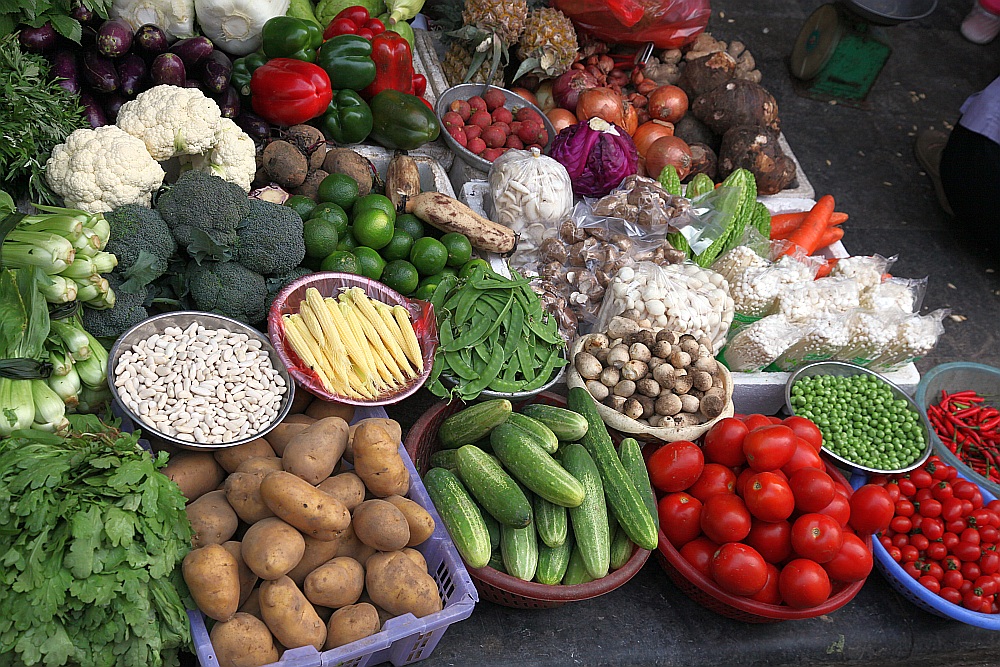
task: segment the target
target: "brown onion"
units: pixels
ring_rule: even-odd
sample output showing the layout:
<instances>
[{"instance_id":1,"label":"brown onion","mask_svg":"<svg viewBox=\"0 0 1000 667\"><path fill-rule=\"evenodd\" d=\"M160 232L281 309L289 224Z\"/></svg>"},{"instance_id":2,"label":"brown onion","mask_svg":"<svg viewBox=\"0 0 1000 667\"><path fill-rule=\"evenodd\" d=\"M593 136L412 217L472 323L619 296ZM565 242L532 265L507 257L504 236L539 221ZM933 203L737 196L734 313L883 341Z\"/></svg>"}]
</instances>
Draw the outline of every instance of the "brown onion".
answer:
<instances>
[{"instance_id":1,"label":"brown onion","mask_svg":"<svg viewBox=\"0 0 1000 667\"><path fill-rule=\"evenodd\" d=\"M689 102L687 94L679 86L669 85L663 85L649 93L647 107L651 119L657 119L675 123L679 121L684 116L688 109Z\"/></svg>"},{"instance_id":2,"label":"brown onion","mask_svg":"<svg viewBox=\"0 0 1000 667\"><path fill-rule=\"evenodd\" d=\"M598 87L599 83L595 76L585 70L571 69L559 76L552 84L552 92L556 105L571 111L575 111L581 93L586 90Z\"/></svg>"},{"instance_id":3,"label":"brown onion","mask_svg":"<svg viewBox=\"0 0 1000 667\"><path fill-rule=\"evenodd\" d=\"M636 107L629 101L623 98L622 103L622 127L630 136L634 134L638 127L638 117Z\"/></svg>"},{"instance_id":4,"label":"brown onion","mask_svg":"<svg viewBox=\"0 0 1000 667\"><path fill-rule=\"evenodd\" d=\"M689 145L677 136L665 136L654 141L647 149L645 157L645 165L647 173L651 178L658 178L663 168L670 163L676 168L680 180L686 178L691 169L692 161L692 154Z\"/></svg>"},{"instance_id":5,"label":"brown onion","mask_svg":"<svg viewBox=\"0 0 1000 667\"><path fill-rule=\"evenodd\" d=\"M553 80L546 80L539 85L535 92L536 104L544 113L557 106L552 92L553 88Z\"/></svg>"},{"instance_id":6,"label":"brown onion","mask_svg":"<svg viewBox=\"0 0 1000 667\"><path fill-rule=\"evenodd\" d=\"M573 113L565 109L558 107L547 110L546 115L551 122L557 133L564 128L577 123L578 119Z\"/></svg>"},{"instance_id":7,"label":"brown onion","mask_svg":"<svg viewBox=\"0 0 1000 667\"><path fill-rule=\"evenodd\" d=\"M537 107L537 99L534 93L526 88L520 87L514 87L516 88L511 88L511 92L515 93Z\"/></svg>"},{"instance_id":8,"label":"brown onion","mask_svg":"<svg viewBox=\"0 0 1000 667\"><path fill-rule=\"evenodd\" d=\"M640 156L645 156L648 147L656 140L664 136L674 136L674 124L660 120L650 120L638 126L636 131L632 136L638 152Z\"/></svg>"},{"instance_id":9,"label":"brown onion","mask_svg":"<svg viewBox=\"0 0 1000 667\"><path fill-rule=\"evenodd\" d=\"M586 121L594 117L599 117L608 122L622 127L624 110L622 96L606 86L582 91L576 109L576 116L581 121Z\"/></svg>"}]
</instances>

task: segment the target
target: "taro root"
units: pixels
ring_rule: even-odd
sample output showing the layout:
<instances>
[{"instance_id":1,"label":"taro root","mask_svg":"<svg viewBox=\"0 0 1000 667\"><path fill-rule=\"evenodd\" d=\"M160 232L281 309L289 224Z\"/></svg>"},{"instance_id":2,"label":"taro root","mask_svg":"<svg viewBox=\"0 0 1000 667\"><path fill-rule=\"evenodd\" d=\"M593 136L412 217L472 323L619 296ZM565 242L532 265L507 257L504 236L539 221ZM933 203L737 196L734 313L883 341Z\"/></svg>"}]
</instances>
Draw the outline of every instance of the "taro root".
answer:
<instances>
[{"instance_id":1,"label":"taro root","mask_svg":"<svg viewBox=\"0 0 1000 667\"><path fill-rule=\"evenodd\" d=\"M680 399L682 408L682 412L692 413L696 413L699 408L700 402L698 398L688 394L680 395Z\"/></svg>"},{"instance_id":2,"label":"taro root","mask_svg":"<svg viewBox=\"0 0 1000 667\"><path fill-rule=\"evenodd\" d=\"M624 404L622 412L628 417L632 419L638 419L642 417L643 413L643 408L641 403L637 399L629 398Z\"/></svg>"},{"instance_id":3,"label":"taro root","mask_svg":"<svg viewBox=\"0 0 1000 667\"><path fill-rule=\"evenodd\" d=\"M714 150L718 148L721 137L718 136L703 123L697 119L690 113L687 113L679 122L675 124L674 135L679 137L686 141L689 145L699 143L709 146Z\"/></svg>"},{"instance_id":4,"label":"taro root","mask_svg":"<svg viewBox=\"0 0 1000 667\"><path fill-rule=\"evenodd\" d=\"M688 145L692 155L691 166L688 176L690 178L699 173L703 173L715 180L717 173L717 168L718 158L716 152L708 144L696 142Z\"/></svg>"},{"instance_id":5,"label":"taro root","mask_svg":"<svg viewBox=\"0 0 1000 667\"><path fill-rule=\"evenodd\" d=\"M595 400L604 401L610 394L610 388L598 381L594 380L589 380L585 383L588 391Z\"/></svg>"},{"instance_id":6,"label":"taro root","mask_svg":"<svg viewBox=\"0 0 1000 667\"><path fill-rule=\"evenodd\" d=\"M607 366L602 370L598 379L600 383L608 387L615 387L621 379L621 375L619 370L612 366Z\"/></svg>"},{"instance_id":7,"label":"taro root","mask_svg":"<svg viewBox=\"0 0 1000 667\"><path fill-rule=\"evenodd\" d=\"M634 381L625 379L616 384L612 391L615 396L626 397L624 398L631 397L635 392L636 386Z\"/></svg>"},{"instance_id":8,"label":"taro root","mask_svg":"<svg viewBox=\"0 0 1000 667\"><path fill-rule=\"evenodd\" d=\"M604 404L618 412L622 412L627 399L625 397L613 394L604 399Z\"/></svg>"},{"instance_id":9,"label":"taro root","mask_svg":"<svg viewBox=\"0 0 1000 667\"><path fill-rule=\"evenodd\" d=\"M645 377L636 382L637 392L642 395L651 398L655 398L660 395L661 390L660 386L656 380L650 377Z\"/></svg>"},{"instance_id":10,"label":"taro root","mask_svg":"<svg viewBox=\"0 0 1000 667\"><path fill-rule=\"evenodd\" d=\"M737 62L734 57L723 51L719 51L689 60L685 65L679 85L692 97L697 97L713 90L733 79L736 73Z\"/></svg>"},{"instance_id":11,"label":"taro root","mask_svg":"<svg viewBox=\"0 0 1000 667\"><path fill-rule=\"evenodd\" d=\"M575 358L574 362L576 369L583 378L590 380L596 379L601 376L602 368L601 364L599 360L588 352L578 352Z\"/></svg>"},{"instance_id":12,"label":"taro root","mask_svg":"<svg viewBox=\"0 0 1000 667\"><path fill-rule=\"evenodd\" d=\"M655 408L656 412L662 415L671 416L675 415L681 411L682 407L681 399L675 394L667 392L660 394L655 403Z\"/></svg>"},{"instance_id":13,"label":"taro root","mask_svg":"<svg viewBox=\"0 0 1000 667\"><path fill-rule=\"evenodd\" d=\"M781 150L778 132L765 127L746 125L738 125L731 128L724 134L719 154L718 174L719 178L724 178L739 167L749 170L755 177L760 195L769 195L776 194L790 185L795 180L796 170L794 161Z\"/></svg>"},{"instance_id":14,"label":"taro root","mask_svg":"<svg viewBox=\"0 0 1000 667\"><path fill-rule=\"evenodd\" d=\"M734 79L706 93L695 98L691 106L691 113L716 133L723 134L732 127L740 125L751 125L778 129L780 124L777 101L769 92L758 84L744 80ZM720 169L723 157L720 147Z\"/></svg>"}]
</instances>

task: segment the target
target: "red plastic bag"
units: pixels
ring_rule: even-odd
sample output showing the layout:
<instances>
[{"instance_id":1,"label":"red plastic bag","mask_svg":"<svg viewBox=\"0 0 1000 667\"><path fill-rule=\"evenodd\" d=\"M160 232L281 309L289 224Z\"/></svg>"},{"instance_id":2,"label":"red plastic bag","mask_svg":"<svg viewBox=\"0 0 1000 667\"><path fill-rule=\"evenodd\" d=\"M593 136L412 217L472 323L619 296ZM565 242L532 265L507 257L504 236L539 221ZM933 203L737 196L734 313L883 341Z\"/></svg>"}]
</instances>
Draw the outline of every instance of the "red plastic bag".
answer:
<instances>
[{"instance_id":1,"label":"red plastic bag","mask_svg":"<svg viewBox=\"0 0 1000 667\"><path fill-rule=\"evenodd\" d=\"M691 42L706 28L711 12L709 0L555 0L553 5L569 17L578 29L607 42L628 43L636 44L650 42L660 49L678 48Z\"/></svg>"}]
</instances>

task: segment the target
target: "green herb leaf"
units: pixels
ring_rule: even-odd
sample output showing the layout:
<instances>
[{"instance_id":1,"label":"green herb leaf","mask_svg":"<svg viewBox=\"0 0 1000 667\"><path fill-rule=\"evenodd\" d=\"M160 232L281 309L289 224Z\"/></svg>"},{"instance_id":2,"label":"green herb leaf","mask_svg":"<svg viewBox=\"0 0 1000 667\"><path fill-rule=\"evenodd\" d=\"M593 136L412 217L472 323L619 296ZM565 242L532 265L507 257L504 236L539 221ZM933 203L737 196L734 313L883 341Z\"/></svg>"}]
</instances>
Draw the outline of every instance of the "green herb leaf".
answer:
<instances>
[{"instance_id":1,"label":"green herb leaf","mask_svg":"<svg viewBox=\"0 0 1000 667\"><path fill-rule=\"evenodd\" d=\"M80 44L82 36L82 25L76 20L67 16L53 14L48 17L56 32L78 44Z\"/></svg>"}]
</instances>

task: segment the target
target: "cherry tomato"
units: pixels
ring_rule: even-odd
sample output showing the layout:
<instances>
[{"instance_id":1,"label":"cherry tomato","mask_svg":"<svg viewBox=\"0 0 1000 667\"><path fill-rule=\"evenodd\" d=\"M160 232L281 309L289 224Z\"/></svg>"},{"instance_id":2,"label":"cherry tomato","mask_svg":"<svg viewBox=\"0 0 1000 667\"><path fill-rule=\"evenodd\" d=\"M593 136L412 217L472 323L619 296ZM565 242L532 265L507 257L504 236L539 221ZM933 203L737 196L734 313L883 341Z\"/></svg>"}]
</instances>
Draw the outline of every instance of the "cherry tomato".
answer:
<instances>
[{"instance_id":1,"label":"cherry tomato","mask_svg":"<svg viewBox=\"0 0 1000 667\"><path fill-rule=\"evenodd\" d=\"M963 577L968 580L974 581L983 575L978 564L972 561L967 562L963 562L961 570Z\"/></svg>"},{"instance_id":2,"label":"cherry tomato","mask_svg":"<svg viewBox=\"0 0 1000 667\"><path fill-rule=\"evenodd\" d=\"M880 544L887 549L893 544L891 537L885 535L881 535L878 539Z\"/></svg>"},{"instance_id":3,"label":"cherry tomato","mask_svg":"<svg viewBox=\"0 0 1000 667\"><path fill-rule=\"evenodd\" d=\"M976 485L966 480L957 481L953 486L954 490L954 497L965 500L971 500L974 496L977 489Z\"/></svg>"},{"instance_id":4,"label":"cherry tomato","mask_svg":"<svg viewBox=\"0 0 1000 667\"><path fill-rule=\"evenodd\" d=\"M948 498L942 501L942 509L941 518L947 522L956 520L963 517L961 499L955 498Z\"/></svg>"},{"instance_id":5,"label":"cherry tomato","mask_svg":"<svg viewBox=\"0 0 1000 667\"><path fill-rule=\"evenodd\" d=\"M789 427L782 425L768 425L751 430L743 441L743 449L750 467L759 472L776 470L787 464L795 452L796 438L794 433Z\"/></svg>"},{"instance_id":6,"label":"cherry tomato","mask_svg":"<svg viewBox=\"0 0 1000 667\"><path fill-rule=\"evenodd\" d=\"M651 482L655 488L668 493L682 491L695 482L701 474L704 464L704 457L700 447L689 441L677 441L664 445L654 452L647 464Z\"/></svg>"},{"instance_id":7,"label":"cherry tomato","mask_svg":"<svg viewBox=\"0 0 1000 667\"><path fill-rule=\"evenodd\" d=\"M918 579L918 583L919 583L928 590L936 594L939 594L941 589L941 583L936 579L925 574Z\"/></svg>"},{"instance_id":8,"label":"cherry tomato","mask_svg":"<svg viewBox=\"0 0 1000 667\"><path fill-rule=\"evenodd\" d=\"M933 497L932 492L930 488L919 488L913 498L914 503L918 503Z\"/></svg>"},{"instance_id":9,"label":"cherry tomato","mask_svg":"<svg viewBox=\"0 0 1000 667\"><path fill-rule=\"evenodd\" d=\"M941 580L944 574L944 571L940 564L936 562L931 561L929 562L925 562L925 566L924 569L927 574L939 580Z\"/></svg>"},{"instance_id":10,"label":"cherry tomato","mask_svg":"<svg viewBox=\"0 0 1000 667\"><path fill-rule=\"evenodd\" d=\"M947 500L953 497L953 488L948 481L941 481L931 487L932 497L942 503Z\"/></svg>"},{"instance_id":11,"label":"cherry tomato","mask_svg":"<svg viewBox=\"0 0 1000 667\"><path fill-rule=\"evenodd\" d=\"M912 517L915 512L915 507L913 503L906 499L901 499L895 503L895 512L896 516L908 517Z\"/></svg>"},{"instance_id":12,"label":"cherry tomato","mask_svg":"<svg viewBox=\"0 0 1000 667\"><path fill-rule=\"evenodd\" d=\"M749 431L759 427L772 425L772 423L767 416L760 414L751 414L743 418L744 423L747 425Z\"/></svg>"},{"instance_id":13,"label":"cherry tomato","mask_svg":"<svg viewBox=\"0 0 1000 667\"><path fill-rule=\"evenodd\" d=\"M946 532L950 532L959 535L966 529L967 524L964 518L960 518L947 522L945 525Z\"/></svg>"},{"instance_id":14,"label":"cherry tomato","mask_svg":"<svg viewBox=\"0 0 1000 667\"><path fill-rule=\"evenodd\" d=\"M986 527L991 525L994 513L984 508L974 510L967 519L968 525L974 527L979 528Z\"/></svg>"},{"instance_id":15,"label":"cherry tomato","mask_svg":"<svg viewBox=\"0 0 1000 667\"><path fill-rule=\"evenodd\" d=\"M962 595L955 587L942 587L939 594L945 600L953 604L960 605L962 602Z\"/></svg>"},{"instance_id":16,"label":"cherry tomato","mask_svg":"<svg viewBox=\"0 0 1000 667\"><path fill-rule=\"evenodd\" d=\"M889 493L893 504L901 497L901 493L898 484L894 483L889 483L884 486L885 490Z\"/></svg>"},{"instance_id":17,"label":"cherry tomato","mask_svg":"<svg viewBox=\"0 0 1000 667\"><path fill-rule=\"evenodd\" d=\"M910 479L917 489L928 488L933 484L934 480L930 473L923 468L919 468L910 472Z\"/></svg>"},{"instance_id":18,"label":"cherry tomato","mask_svg":"<svg viewBox=\"0 0 1000 667\"><path fill-rule=\"evenodd\" d=\"M811 445L818 453L821 449L823 442L822 434L818 426L810 420L800 416L793 415L786 418L781 422L785 425L789 427L797 436Z\"/></svg>"},{"instance_id":19,"label":"cherry tomato","mask_svg":"<svg viewBox=\"0 0 1000 667\"><path fill-rule=\"evenodd\" d=\"M955 556L950 554L940 561L942 566L946 571L960 570L961 566L961 561Z\"/></svg>"},{"instance_id":20,"label":"cherry tomato","mask_svg":"<svg viewBox=\"0 0 1000 667\"><path fill-rule=\"evenodd\" d=\"M929 540L933 542L942 538L944 533L944 526L940 519L934 518L925 518L921 523L921 531Z\"/></svg>"},{"instance_id":21,"label":"cherry tomato","mask_svg":"<svg viewBox=\"0 0 1000 667\"><path fill-rule=\"evenodd\" d=\"M929 459L926 469L932 476L936 482L946 480L948 476L948 466L947 466L939 461L930 461Z\"/></svg>"},{"instance_id":22,"label":"cherry tomato","mask_svg":"<svg viewBox=\"0 0 1000 667\"><path fill-rule=\"evenodd\" d=\"M979 559L981 555L980 545L967 542L959 542L951 551L951 553L963 562L975 561Z\"/></svg>"},{"instance_id":23,"label":"cherry tomato","mask_svg":"<svg viewBox=\"0 0 1000 667\"><path fill-rule=\"evenodd\" d=\"M734 595L750 596L759 592L767 582L767 564L761 555L750 546L737 542L731 542L721 545L713 557L711 566L712 578L723 590Z\"/></svg>"},{"instance_id":24,"label":"cherry tomato","mask_svg":"<svg viewBox=\"0 0 1000 667\"><path fill-rule=\"evenodd\" d=\"M779 589L784 602L794 608L804 609L814 607L828 599L832 589L829 577L824 569L814 561L803 558L793 560L782 568L779 578Z\"/></svg>"},{"instance_id":25,"label":"cherry tomato","mask_svg":"<svg viewBox=\"0 0 1000 667\"><path fill-rule=\"evenodd\" d=\"M719 545L704 537L699 537L683 545L679 551L686 561L690 564L707 578L711 578L711 561L713 556Z\"/></svg>"},{"instance_id":26,"label":"cherry tomato","mask_svg":"<svg viewBox=\"0 0 1000 667\"><path fill-rule=\"evenodd\" d=\"M902 558L903 562L910 562L917 561L920 556L919 550L911 544L909 544L901 547Z\"/></svg>"},{"instance_id":27,"label":"cherry tomato","mask_svg":"<svg viewBox=\"0 0 1000 667\"><path fill-rule=\"evenodd\" d=\"M893 536L892 540L892 544L897 547L901 549L909 544L909 535L906 533L898 533Z\"/></svg>"},{"instance_id":28,"label":"cherry tomato","mask_svg":"<svg viewBox=\"0 0 1000 667\"><path fill-rule=\"evenodd\" d=\"M703 502L710 496L718 494L734 494L736 490L736 476L730 468L717 463L706 463L703 468L701 474L695 482L687 488L687 493Z\"/></svg>"},{"instance_id":29,"label":"cherry tomato","mask_svg":"<svg viewBox=\"0 0 1000 667\"><path fill-rule=\"evenodd\" d=\"M732 418L724 418L717 423L705 434L702 447L706 462L717 463L730 467L742 466L746 461L742 448L743 440L749 431L747 425L738 419Z\"/></svg>"},{"instance_id":30,"label":"cherry tomato","mask_svg":"<svg viewBox=\"0 0 1000 667\"><path fill-rule=\"evenodd\" d=\"M935 560L939 560L945 557L948 553L947 549L942 542L935 541L930 543L926 550L926 556L931 559Z\"/></svg>"},{"instance_id":31,"label":"cherry tomato","mask_svg":"<svg viewBox=\"0 0 1000 667\"><path fill-rule=\"evenodd\" d=\"M791 524L786 521L768 522L753 518L750 531L744 541L744 542L758 551L765 560L770 563L780 563L786 560L792 553L791 536Z\"/></svg>"},{"instance_id":32,"label":"cherry tomato","mask_svg":"<svg viewBox=\"0 0 1000 667\"><path fill-rule=\"evenodd\" d=\"M916 560L911 560L907 561L904 553L902 564L903 569L912 579L917 580L924 574Z\"/></svg>"},{"instance_id":33,"label":"cherry tomato","mask_svg":"<svg viewBox=\"0 0 1000 667\"><path fill-rule=\"evenodd\" d=\"M962 507L962 516L966 517L972 513L974 509L976 509L973 503L970 499L961 499Z\"/></svg>"},{"instance_id":34,"label":"cherry tomato","mask_svg":"<svg viewBox=\"0 0 1000 667\"><path fill-rule=\"evenodd\" d=\"M822 459L817 451L807 442L800 438L796 438L795 445L795 450L791 458L782 468L782 471L789 476L798 470L804 468L813 468L824 470L825 466Z\"/></svg>"},{"instance_id":35,"label":"cherry tomato","mask_svg":"<svg viewBox=\"0 0 1000 667\"><path fill-rule=\"evenodd\" d=\"M991 575L1000 572L1000 555L996 551L988 550L981 555L979 562L980 567L983 574Z\"/></svg>"},{"instance_id":36,"label":"cherry tomato","mask_svg":"<svg viewBox=\"0 0 1000 667\"><path fill-rule=\"evenodd\" d=\"M857 489L850 498L850 505L851 511L849 525L861 534L872 534L886 529L893 517L894 506L889 488L866 484Z\"/></svg>"},{"instance_id":37,"label":"cherry tomato","mask_svg":"<svg viewBox=\"0 0 1000 667\"><path fill-rule=\"evenodd\" d=\"M981 492L977 487L970 501L972 502L974 510L983 507L983 498Z\"/></svg>"},{"instance_id":38,"label":"cherry tomato","mask_svg":"<svg viewBox=\"0 0 1000 667\"><path fill-rule=\"evenodd\" d=\"M899 563L902 559L901 551L898 547L894 546L886 550L888 554L895 562Z\"/></svg>"},{"instance_id":39,"label":"cherry tomato","mask_svg":"<svg viewBox=\"0 0 1000 667\"><path fill-rule=\"evenodd\" d=\"M962 584L964 577L960 570L949 570L944 572L941 581L943 587L951 587L957 590Z\"/></svg>"},{"instance_id":40,"label":"cherry tomato","mask_svg":"<svg viewBox=\"0 0 1000 667\"><path fill-rule=\"evenodd\" d=\"M897 533L908 533L912 528L912 522L909 517L901 516L895 516L890 523L890 528Z\"/></svg>"},{"instance_id":41,"label":"cherry tomato","mask_svg":"<svg viewBox=\"0 0 1000 667\"><path fill-rule=\"evenodd\" d=\"M788 483L794 495L796 511L803 513L818 512L825 507L832 501L835 494L835 484L832 478L825 471L813 468L803 468L790 475Z\"/></svg>"},{"instance_id":42,"label":"cherry tomato","mask_svg":"<svg viewBox=\"0 0 1000 667\"><path fill-rule=\"evenodd\" d=\"M910 539L910 544L914 547L920 552L922 552L926 550L930 543L928 539L925 535L919 533L911 536Z\"/></svg>"},{"instance_id":43,"label":"cherry tomato","mask_svg":"<svg viewBox=\"0 0 1000 667\"><path fill-rule=\"evenodd\" d=\"M867 577L873 566L873 556L863 540L853 533L845 533L843 537L843 545L833 559L822 565L832 580L846 582L861 581Z\"/></svg>"},{"instance_id":44,"label":"cherry tomato","mask_svg":"<svg viewBox=\"0 0 1000 667\"><path fill-rule=\"evenodd\" d=\"M747 508L753 516L764 521L773 522L782 521L790 517L795 508L795 499L789 483L776 474L769 472L762 472L754 475L747 480L743 496Z\"/></svg>"},{"instance_id":45,"label":"cherry tomato","mask_svg":"<svg viewBox=\"0 0 1000 667\"><path fill-rule=\"evenodd\" d=\"M841 527L847 527L850 515L850 508L849 499L846 495L839 493L835 493L832 501L825 507L818 511L819 513L827 515L837 520ZM840 489L840 484L836 486Z\"/></svg>"},{"instance_id":46,"label":"cherry tomato","mask_svg":"<svg viewBox=\"0 0 1000 667\"><path fill-rule=\"evenodd\" d=\"M703 504L701 516L701 527L707 538L719 544L742 541L748 534L751 526L751 516L742 499L733 494L717 494L708 498Z\"/></svg>"},{"instance_id":47,"label":"cherry tomato","mask_svg":"<svg viewBox=\"0 0 1000 667\"><path fill-rule=\"evenodd\" d=\"M767 604L779 605L782 601L778 582L780 577L780 572L776 566L771 563L767 563L767 580L763 588L757 593L750 597L755 601Z\"/></svg>"},{"instance_id":48,"label":"cherry tomato","mask_svg":"<svg viewBox=\"0 0 1000 667\"><path fill-rule=\"evenodd\" d=\"M929 498L919 502L918 510L921 515L927 518L936 518L940 516L942 511L942 506L941 502L933 498Z\"/></svg>"},{"instance_id":49,"label":"cherry tomato","mask_svg":"<svg viewBox=\"0 0 1000 667\"><path fill-rule=\"evenodd\" d=\"M702 502L685 492L677 492L665 496L660 499L657 505L660 529L675 548L679 549L684 545L699 536L701 532L700 523L702 508Z\"/></svg>"},{"instance_id":50,"label":"cherry tomato","mask_svg":"<svg viewBox=\"0 0 1000 667\"><path fill-rule=\"evenodd\" d=\"M992 511L1000 513L1000 499L996 499L990 502L985 506Z\"/></svg>"},{"instance_id":51,"label":"cherry tomato","mask_svg":"<svg viewBox=\"0 0 1000 667\"><path fill-rule=\"evenodd\" d=\"M909 498L915 494L916 488L912 481L906 478L900 478L897 483L900 489L901 496Z\"/></svg>"},{"instance_id":52,"label":"cherry tomato","mask_svg":"<svg viewBox=\"0 0 1000 667\"><path fill-rule=\"evenodd\" d=\"M981 544L981 537L979 531L975 528L966 528L959 535L961 542L968 542L977 545L977 546Z\"/></svg>"},{"instance_id":53,"label":"cherry tomato","mask_svg":"<svg viewBox=\"0 0 1000 667\"><path fill-rule=\"evenodd\" d=\"M826 515L815 513L803 514L792 524L791 537L792 546L795 553L804 558L812 559L820 564L830 561L843 546L844 532L835 519Z\"/></svg>"},{"instance_id":54,"label":"cherry tomato","mask_svg":"<svg viewBox=\"0 0 1000 667\"><path fill-rule=\"evenodd\" d=\"M986 525L978 529L981 537L981 543L986 544L995 544L1000 538L1000 531L995 527L991 525Z\"/></svg>"},{"instance_id":55,"label":"cherry tomato","mask_svg":"<svg viewBox=\"0 0 1000 667\"><path fill-rule=\"evenodd\" d=\"M982 590L984 595L994 595L997 591L997 583L992 576L979 576L974 583L974 587Z\"/></svg>"},{"instance_id":56,"label":"cherry tomato","mask_svg":"<svg viewBox=\"0 0 1000 667\"><path fill-rule=\"evenodd\" d=\"M962 596L962 606L969 610L978 611L982 608L982 595L977 594L975 590L966 591Z\"/></svg>"}]
</instances>

